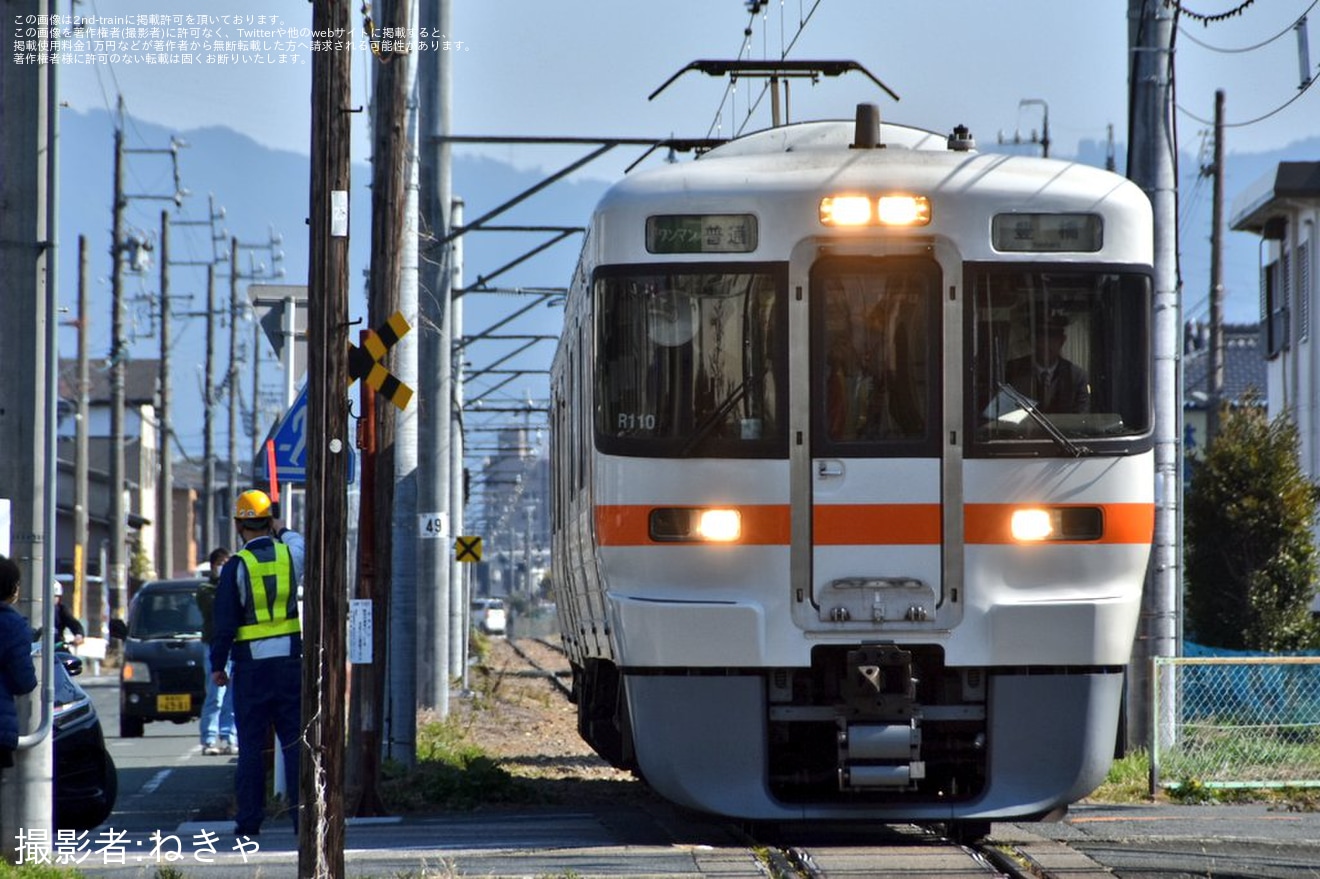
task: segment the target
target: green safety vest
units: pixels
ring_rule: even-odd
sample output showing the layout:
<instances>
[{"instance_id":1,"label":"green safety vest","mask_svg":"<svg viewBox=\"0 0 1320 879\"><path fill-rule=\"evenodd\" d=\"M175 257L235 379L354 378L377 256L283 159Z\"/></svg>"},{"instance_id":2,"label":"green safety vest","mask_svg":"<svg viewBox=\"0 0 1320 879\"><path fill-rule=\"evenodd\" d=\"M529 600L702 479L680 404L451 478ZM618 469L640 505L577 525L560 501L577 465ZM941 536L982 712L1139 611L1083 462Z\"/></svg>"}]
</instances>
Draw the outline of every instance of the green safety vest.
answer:
<instances>
[{"instance_id":1,"label":"green safety vest","mask_svg":"<svg viewBox=\"0 0 1320 879\"><path fill-rule=\"evenodd\" d=\"M242 642L301 633L297 612L297 598L293 591L292 562L289 547L278 541L273 541L274 559L260 560L254 552L244 549L235 554L243 561L247 571L250 590L250 599L245 608L246 623L237 629L235 640ZM273 602L268 590L274 589Z\"/></svg>"}]
</instances>

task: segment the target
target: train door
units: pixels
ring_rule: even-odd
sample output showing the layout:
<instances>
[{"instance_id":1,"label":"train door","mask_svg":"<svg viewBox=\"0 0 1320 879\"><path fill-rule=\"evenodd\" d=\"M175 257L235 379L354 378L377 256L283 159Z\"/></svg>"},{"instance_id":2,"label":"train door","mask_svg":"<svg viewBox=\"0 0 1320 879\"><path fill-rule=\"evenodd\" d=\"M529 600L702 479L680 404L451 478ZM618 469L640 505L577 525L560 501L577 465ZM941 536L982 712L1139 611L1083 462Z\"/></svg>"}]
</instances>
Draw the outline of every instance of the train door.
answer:
<instances>
[{"instance_id":1,"label":"train door","mask_svg":"<svg viewBox=\"0 0 1320 879\"><path fill-rule=\"evenodd\" d=\"M945 531L939 437L943 418L940 264L924 257L835 257L816 261L810 274L810 544L812 600L817 625L884 629L922 627L933 624L942 598L942 544Z\"/></svg>"}]
</instances>

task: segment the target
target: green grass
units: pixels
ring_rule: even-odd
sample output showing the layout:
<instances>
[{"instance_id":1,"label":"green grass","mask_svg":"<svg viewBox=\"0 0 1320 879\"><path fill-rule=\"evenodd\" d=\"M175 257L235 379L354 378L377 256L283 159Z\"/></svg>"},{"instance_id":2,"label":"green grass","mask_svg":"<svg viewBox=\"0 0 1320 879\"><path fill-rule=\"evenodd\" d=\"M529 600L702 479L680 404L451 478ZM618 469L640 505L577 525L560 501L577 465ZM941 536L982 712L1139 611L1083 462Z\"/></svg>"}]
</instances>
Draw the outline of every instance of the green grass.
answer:
<instances>
[{"instance_id":1,"label":"green grass","mask_svg":"<svg viewBox=\"0 0 1320 879\"><path fill-rule=\"evenodd\" d=\"M467 732L454 717L423 723L417 730L417 759L410 770L395 762L387 762L383 769L382 797L387 807L393 811L410 812L436 808L466 810L493 803L536 803L539 798L533 787L511 775L479 747L467 740Z\"/></svg>"},{"instance_id":2,"label":"green grass","mask_svg":"<svg viewBox=\"0 0 1320 879\"><path fill-rule=\"evenodd\" d=\"M1303 812L1320 812L1320 789L1296 787L1216 787L1191 774L1165 774L1174 784L1163 787L1154 799L1149 794L1150 761L1148 752L1141 749L1114 761L1104 783L1087 798L1087 802L1121 804L1158 801L1182 805L1215 804L1267 804L1281 810Z\"/></svg>"},{"instance_id":3,"label":"green grass","mask_svg":"<svg viewBox=\"0 0 1320 879\"><path fill-rule=\"evenodd\" d=\"M71 879L71 877L80 877L85 875L73 868L46 865L24 864L16 867L0 859L0 879Z\"/></svg>"}]
</instances>

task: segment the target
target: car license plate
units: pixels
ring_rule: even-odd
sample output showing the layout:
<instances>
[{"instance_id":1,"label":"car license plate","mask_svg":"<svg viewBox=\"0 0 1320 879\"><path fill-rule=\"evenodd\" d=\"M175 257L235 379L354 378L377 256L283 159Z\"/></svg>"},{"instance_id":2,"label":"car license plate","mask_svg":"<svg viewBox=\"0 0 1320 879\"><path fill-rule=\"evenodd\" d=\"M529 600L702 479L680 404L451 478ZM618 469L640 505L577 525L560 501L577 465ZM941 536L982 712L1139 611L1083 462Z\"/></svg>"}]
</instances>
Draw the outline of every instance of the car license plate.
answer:
<instances>
[{"instance_id":1,"label":"car license plate","mask_svg":"<svg viewBox=\"0 0 1320 879\"><path fill-rule=\"evenodd\" d=\"M157 711L162 713L169 712L187 712L191 710L191 694L183 693L185 694L162 694L157 696Z\"/></svg>"}]
</instances>

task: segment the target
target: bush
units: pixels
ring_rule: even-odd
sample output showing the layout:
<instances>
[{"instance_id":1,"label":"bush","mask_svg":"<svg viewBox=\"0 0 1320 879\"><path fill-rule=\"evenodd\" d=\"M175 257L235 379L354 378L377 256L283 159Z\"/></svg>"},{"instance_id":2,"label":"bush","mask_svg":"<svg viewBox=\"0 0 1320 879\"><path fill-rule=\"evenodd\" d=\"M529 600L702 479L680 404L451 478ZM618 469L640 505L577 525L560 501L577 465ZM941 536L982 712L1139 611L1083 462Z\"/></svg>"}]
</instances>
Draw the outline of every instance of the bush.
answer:
<instances>
[{"instance_id":1,"label":"bush","mask_svg":"<svg viewBox=\"0 0 1320 879\"><path fill-rule=\"evenodd\" d=\"M1186 610L1188 626L1198 642L1215 647L1273 652L1295 651L1320 646L1320 626L1311 618L1309 607L1315 588L1317 561L1312 529L1317 509L1317 486L1303 472L1298 459L1299 437L1296 426L1284 415L1271 422L1259 407L1249 406L1224 412L1222 428L1202 459L1192 462L1192 476L1186 499Z\"/></svg>"}]
</instances>

